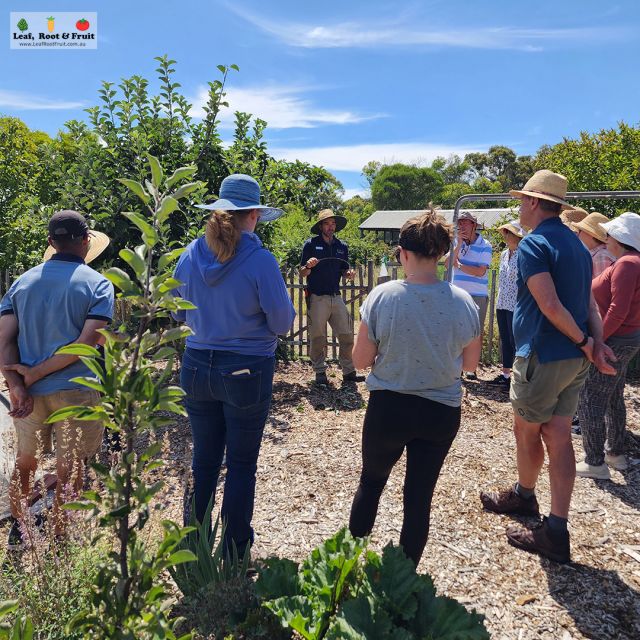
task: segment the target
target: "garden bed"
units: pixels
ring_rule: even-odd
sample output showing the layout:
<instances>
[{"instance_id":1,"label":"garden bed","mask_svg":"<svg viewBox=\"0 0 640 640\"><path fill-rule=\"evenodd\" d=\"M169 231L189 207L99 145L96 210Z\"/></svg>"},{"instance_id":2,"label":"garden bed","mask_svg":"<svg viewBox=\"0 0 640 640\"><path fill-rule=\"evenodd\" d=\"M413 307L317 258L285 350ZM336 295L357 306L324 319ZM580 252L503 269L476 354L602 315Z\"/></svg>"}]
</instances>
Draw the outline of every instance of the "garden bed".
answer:
<instances>
[{"instance_id":1,"label":"garden bed","mask_svg":"<svg viewBox=\"0 0 640 640\"><path fill-rule=\"evenodd\" d=\"M570 520L573 562L565 567L509 547L503 532L513 519L482 512L477 494L484 487L515 481L515 448L511 431L510 408L506 394L480 382L466 384L461 430L446 461L434 498L431 533L419 570L431 573L439 593L447 594L486 615L486 625L494 639L639 638L640 625L640 388L627 385L629 444L634 461L627 473L612 472L612 483L577 478ZM277 555L299 560L346 523L360 470L360 433L368 394L364 384L341 388L341 375L336 372L328 389L309 384L313 377L308 364L280 365L276 374L273 410L267 425L259 465L254 527L256 532L255 557ZM168 433L172 461L166 470L168 476L163 517L181 518L183 485L187 481L190 453L188 423L183 419ZM404 466L402 460L394 471L382 499L372 539L372 548L379 550L390 540L398 541L402 517L402 487ZM549 512L548 477L544 468L538 490L542 512ZM496 370L480 371L481 378L494 377ZM581 453L580 438L573 439L578 457Z\"/></svg>"}]
</instances>

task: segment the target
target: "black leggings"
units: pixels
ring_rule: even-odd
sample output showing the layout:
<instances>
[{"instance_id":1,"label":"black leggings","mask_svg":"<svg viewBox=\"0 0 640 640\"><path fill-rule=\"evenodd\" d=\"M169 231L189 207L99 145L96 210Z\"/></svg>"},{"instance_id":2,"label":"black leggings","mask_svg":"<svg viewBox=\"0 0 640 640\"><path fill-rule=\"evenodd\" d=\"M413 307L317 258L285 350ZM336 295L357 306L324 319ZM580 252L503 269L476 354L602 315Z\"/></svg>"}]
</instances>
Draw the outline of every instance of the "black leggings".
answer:
<instances>
[{"instance_id":1,"label":"black leggings","mask_svg":"<svg viewBox=\"0 0 640 640\"><path fill-rule=\"evenodd\" d=\"M429 530L431 501L440 470L460 425L461 408L449 406L417 396L389 391L372 391L365 416L362 441L363 466L359 486L353 501L349 525L352 535L362 537L371 534L375 520L380 497L395 463L399 460L406 447L407 453L406 471L404 487L404 515L400 541L405 553L417 566L427 541Z\"/></svg>"}]
</instances>

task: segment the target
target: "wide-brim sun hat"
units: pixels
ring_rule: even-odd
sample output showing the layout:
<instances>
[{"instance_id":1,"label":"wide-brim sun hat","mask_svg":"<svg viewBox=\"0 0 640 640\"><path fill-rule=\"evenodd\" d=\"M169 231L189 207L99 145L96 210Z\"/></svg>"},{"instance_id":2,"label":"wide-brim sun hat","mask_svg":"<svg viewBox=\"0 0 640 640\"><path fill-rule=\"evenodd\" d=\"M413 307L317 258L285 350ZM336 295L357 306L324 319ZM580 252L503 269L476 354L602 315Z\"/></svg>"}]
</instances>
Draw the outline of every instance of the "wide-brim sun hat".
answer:
<instances>
[{"instance_id":1,"label":"wide-brim sun hat","mask_svg":"<svg viewBox=\"0 0 640 640\"><path fill-rule=\"evenodd\" d=\"M334 218L336 222L336 232L340 231L346 226L347 222L346 217L339 215L335 214L331 209L323 209L318 214L317 220L311 228L311 233L318 234L321 232L320 227L322 222L330 218Z\"/></svg>"},{"instance_id":2,"label":"wide-brim sun hat","mask_svg":"<svg viewBox=\"0 0 640 640\"><path fill-rule=\"evenodd\" d=\"M101 255L110 243L110 238L105 234L99 231L89 230L88 234L89 240L89 250L84 260L87 265ZM43 260L48 261L57 252L53 246L49 245L44 253Z\"/></svg>"},{"instance_id":3,"label":"wide-brim sun hat","mask_svg":"<svg viewBox=\"0 0 640 640\"><path fill-rule=\"evenodd\" d=\"M517 219L514 219L498 227L499 230L506 229L514 235L522 239L526 235L526 231Z\"/></svg>"},{"instance_id":4,"label":"wide-brim sun hat","mask_svg":"<svg viewBox=\"0 0 640 640\"><path fill-rule=\"evenodd\" d=\"M575 206L569 209L565 209L560 215L562 222L573 230L575 229L575 224L583 220L588 216L588 212L583 208Z\"/></svg>"},{"instance_id":5,"label":"wide-brim sun hat","mask_svg":"<svg viewBox=\"0 0 640 640\"><path fill-rule=\"evenodd\" d=\"M553 172L545 169L536 172L527 182L521 190L510 190L509 193L516 198L520 199L525 195L561 204L563 209L571 209L573 208L565 199L567 191L567 180L565 176Z\"/></svg>"},{"instance_id":6,"label":"wide-brim sun hat","mask_svg":"<svg viewBox=\"0 0 640 640\"><path fill-rule=\"evenodd\" d=\"M605 223L609 222L609 219L603 214L596 212L592 212L582 220L577 222L573 223L572 227L576 230L584 232L603 243L606 241L607 233L602 226Z\"/></svg>"},{"instance_id":7,"label":"wide-brim sun hat","mask_svg":"<svg viewBox=\"0 0 640 640\"><path fill-rule=\"evenodd\" d=\"M625 212L616 218L601 225L607 234L622 244L628 245L640 252L640 215L633 212Z\"/></svg>"},{"instance_id":8,"label":"wide-brim sun hat","mask_svg":"<svg viewBox=\"0 0 640 640\"><path fill-rule=\"evenodd\" d=\"M230 212L257 209L260 215L260 222L267 222L275 220L283 214L284 210L260 204L260 187L256 180L247 174L233 174L223 179L219 193L219 199L212 203L197 205L197 208L208 210L222 210Z\"/></svg>"}]
</instances>

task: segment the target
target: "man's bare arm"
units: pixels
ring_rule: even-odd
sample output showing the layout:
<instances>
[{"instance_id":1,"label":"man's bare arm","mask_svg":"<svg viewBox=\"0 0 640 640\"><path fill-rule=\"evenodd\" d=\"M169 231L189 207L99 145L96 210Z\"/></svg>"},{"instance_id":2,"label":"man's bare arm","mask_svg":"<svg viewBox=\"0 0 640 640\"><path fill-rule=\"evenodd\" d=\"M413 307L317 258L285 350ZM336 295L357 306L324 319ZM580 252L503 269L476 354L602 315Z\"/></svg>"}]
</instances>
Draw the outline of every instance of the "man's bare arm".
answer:
<instances>
[{"instance_id":1,"label":"man's bare arm","mask_svg":"<svg viewBox=\"0 0 640 640\"><path fill-rule=\"evenodd\" d=\"M46 360L32 367L30 367L20 364L4 368L5 374L17 372L23 376L26 386L28 387L50 374L65 368L77 361L79 357L75 355L60 354L52 356ZM107 322L103 320L91 319L85 321L81 334L74 342L95 347L103 341L103 336L97 331L107 326Z\"/></svg>"},{"instance_id":2,"label":"man's bare arm","mask_svg":"<svg viewBox=\"0 0 640 640\"><path fill-rule=\"evenodd\" d=\"M19 351L17 343L19 328L17 319L14 314L6 314L0 317L0 367L8 386L11 408L8 415L18 418L25 418L33 411L33 399L26 389L26 384L23 378L18 372L4 369L4 365L13 365L19 362Z\"/></svg>"}]
</instances>

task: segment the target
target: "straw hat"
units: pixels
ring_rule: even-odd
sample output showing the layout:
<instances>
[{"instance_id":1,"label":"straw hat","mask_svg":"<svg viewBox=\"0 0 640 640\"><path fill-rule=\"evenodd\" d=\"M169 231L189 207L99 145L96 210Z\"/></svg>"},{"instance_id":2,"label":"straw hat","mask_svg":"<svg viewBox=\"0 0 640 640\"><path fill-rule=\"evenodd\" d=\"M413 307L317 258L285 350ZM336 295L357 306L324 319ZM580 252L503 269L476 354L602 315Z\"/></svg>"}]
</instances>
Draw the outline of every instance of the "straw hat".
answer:
<instances>
[{"instance_id":1,"label":"straw hat","mask_svg":"<svg viewBox=\"0 0 640 640\"><path fill-rule=\"evenodd\" d=\"M629 245L640 252L640 215L632 212L625 212L616 218L601 225L608 234L610 236L622 244Z\"/></svg>"},{"instance_id":2,"label":"straw hat","mask_svg":"<svg viewBox=\"0 0 640 640\"><path fill-rule=\"evenodd\" d=\"M260 187L257 181L249 175L243 174L232 174L223 180L220 187L219 199L213 203L195 206L201 209L210 210L239 211L257 209L260 215L260 222L272 221L280 217L284 212L280 209L260 204Z\"/></svg>"},{"instance_id":3,"label":"straw hat","mask_svg":"<svg viewBox=\"0 0 640 640\"><path fill-rule=\"evenodd\" d=\"M586 218L588 214L586 210L580 207L572 207L571 209L567 209L562 212L560 216L561 219L564 224L574 230L575 223L579 222Z\"/></svg>"},{"instance_id":4,"label":"straw hat","mask_svg":"<svg viewBox=\"0 0 640 640\"><path fill-rule=\"evenodd\" d=\"M89 263L100 255L108 245L110 241L109 237L105 234L101 232L91 230L88 225L83 215L76 211L72 210L62 210L53 214L48 225L48 231L49 237L55 240L71 240L79 238L89 237L89 250L85 259L85 263ZM51 244L45 252L43 257L44 261L48 260L57 252Z\"/></svg>"},{"instance_id":5,"label":"straw hat","mask_svg":"<svg viewBox=\"0 0 640 640\"><path fill-rule=\"evenodd\" d=\"M321 223L325 220L331 218L335 218L336 224L336 231L340 231L345 227L347 223L347 219L343 216L337 215L330 209L324 209L319 212L317 220L311 228L311 233L318 234L321 232L320 227Z\"/></svg>"},{"instance_id":6,"label":"straw hat","mask_svg":"<svg viewBox=\"0 0 640 640\"><path fill-rule=\"evenodd\" d=\"M498 227L499 230L503 229L507 230L516 236L522 239L526 235L526 231L517 219L515 219Z\"/></svg>"},{"instance_id":7,"label":"straw hat","mask_svg":"<svg viewBox=\"0 0 640 640\"><path fill-rule=\"evenodd\" d=\"M602 214L597 212L593 212L580 221L576 222L572 225L575 230L583 231L602 243L606 241L607 234L601 225L609 221L607 217Z\"/></svg>"},{"instance_id":8,"label":"straw hat","mask_svg":"<svg viewBox=\"0 0 640 640\"><path fill-rule=\"evenodd\" d=\"M105 234L101 232L93 230L88 231L89 243L89 250L84 260L86 265L88 264L97 258L107 247L110 243L110 238ZM47 248L42 259L45 261L49 260L57 251L50 244Z\"/></svg>"},{"instance_id":9,"label":"straw hat","mask_svg":"<svg viewBox=\"0 0 640 640\"><path fill-rule=\"evenodd\" d=\"M561 204L564 209L573 208L565 200L567 189L567 179L563 175L547 170L540 170L535 173L527 182L521 190L510 190L509 193L516 198L520 199L523 195L543 199Z\"/></svg>"}]
</instances>

